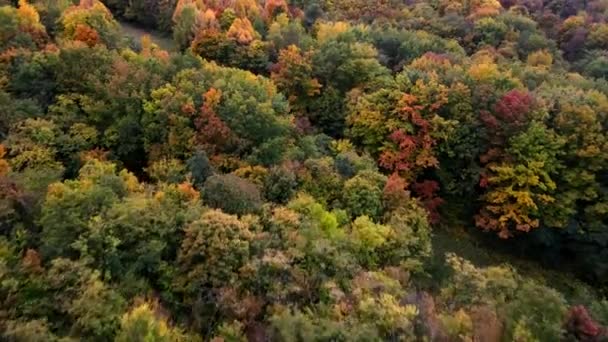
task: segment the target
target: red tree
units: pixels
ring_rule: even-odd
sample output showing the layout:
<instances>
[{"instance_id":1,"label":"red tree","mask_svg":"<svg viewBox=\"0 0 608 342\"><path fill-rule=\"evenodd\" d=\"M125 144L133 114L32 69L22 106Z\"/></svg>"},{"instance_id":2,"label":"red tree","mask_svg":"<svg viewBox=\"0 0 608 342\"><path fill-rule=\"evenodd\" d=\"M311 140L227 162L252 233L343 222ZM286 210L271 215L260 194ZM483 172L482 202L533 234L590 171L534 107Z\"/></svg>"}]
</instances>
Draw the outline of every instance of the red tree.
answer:
<instances>
[{"instance_id":1,"label":"red tree","mask_svg":"<svg viewBox=\"0 0 608 342\"><path fill-rule=\"evenodd\" d=\"M202 145L206 149L208 153L213 154L223 151L235 145L236 138L232 131L221 119L216 113L215 110L221 99L222 91L212 88L204 94L204 103L200 110L200 114L195 120L195 125L197 129L196 139L198 144Z\"/></svg>"},{"instance_id":2,"label":"red tree","mask_svg":"<svg viewBox=\"0 0 608 342\"><path fill-rule=\"evenodd\" d=\"M424 168L433 168L438 166L438 161L434 155L433 149L437 142L431 137L431 125L422 115L422 111L427 108L434 109L434 105L425 106L418 103L418 99L414 96L406 93L401 100L401 106L399 112L400 116L405 122L409 122L413 128L409 132L404 129L397 129L388 137L393 144L392 148L388 148L383 151L380 157L380 165L385 169L402 174L407 179L414 179Z\"/></svg>"},{"instance_id":3,"label":"red tree","mask_svg":"<svg viewBox=\"0 0 608 342\"><path fill-rule=\"evenodd\" d=\"M439 206L445 201L443 199L437 196L437 192L439 191L440 187L438 182L430 180L424 180L424 181L417 183L412 184L412 189L429 213L429 218L430 222L434 224L439 222L440 216L438 210Z\"/></svg>"},{"instance_id":4,"label":"red tree","mask_svg":"<svg viewBox=\"0 0 608 342\"><path fill-rule=\"evenodd\" d=\"M599 341L606 337L606 329L601 327L590 315L585 307L581 305L575 306L570 309L568 314L565 326L567 331L575 337L579 341Z\"/></svg>"},{"instance_id":5,"label":"red tree","mask_svg":"<svg viewBox=\"0 0 608 342\"><path fill-rule=\"evenodd\" d=\"M385 197L393 198L399 193L397 187L403 186L403 190L407 189L407 182L414 182L424 170L436 168L439 164L434 151L437 141L432 137L433 128L429 120L423 116L431 117L442 105L441 100L427 104L421 104L417 97L406 93L401 100L399 111L400 118L411 125L411 129L397 129L388 137L393 144L381 153L379 162L382 167L393 172L385 189ZM418 183L413 183L411 188L429 212L430 222L435 223L439 221L438 206L444 201L436 195L439 189L439 185L436 181L424 180Z\"/></svg>"}]
</instances>

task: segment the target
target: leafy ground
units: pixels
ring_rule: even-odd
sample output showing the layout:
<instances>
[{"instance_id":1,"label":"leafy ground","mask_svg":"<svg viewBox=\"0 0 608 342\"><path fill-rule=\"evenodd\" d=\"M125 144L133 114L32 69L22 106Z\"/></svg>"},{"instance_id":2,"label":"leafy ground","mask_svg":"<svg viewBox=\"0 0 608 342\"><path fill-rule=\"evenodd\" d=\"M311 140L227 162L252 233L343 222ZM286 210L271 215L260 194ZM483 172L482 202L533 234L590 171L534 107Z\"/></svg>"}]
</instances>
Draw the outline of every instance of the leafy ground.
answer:
<instances>
[{"instance_id":1,"label":"leafy ground","mask_svg":"<svg viewBox=\"0 0 608 342\"><path fill-rule=\"evenodd\" d=\"M168 51L175 51L175 46L172 40L169 36L165 35L160 32L152 31L154 30L145 29L131 23L124 21L119 21L123 34L128 38L133 40L134 43L138 44L143 36L147 35L151 37L152 42L159 46L161 48Z\"/></svg>"},{"instance_id":2,"label":"leafy ground","mask_svg":"<svg viewBox=\"0 0 608 342\"><path fill-rule=\"evenodd\" d=\"M545 267L537 262L531 260L524 255L517 255L492 248L490 248L479 239L470 234L462 227L444 227L434 230L432 239L433 251L433 268L438 274L446 271L445 257L446 253L453 253L469 261L478 267L487 267L508 264L514 267L520 274L552 287L562 292L570 303L588 304L599 294L600 290L580 280L567 269L554 269Z\"/></svg>"}]
</instances>

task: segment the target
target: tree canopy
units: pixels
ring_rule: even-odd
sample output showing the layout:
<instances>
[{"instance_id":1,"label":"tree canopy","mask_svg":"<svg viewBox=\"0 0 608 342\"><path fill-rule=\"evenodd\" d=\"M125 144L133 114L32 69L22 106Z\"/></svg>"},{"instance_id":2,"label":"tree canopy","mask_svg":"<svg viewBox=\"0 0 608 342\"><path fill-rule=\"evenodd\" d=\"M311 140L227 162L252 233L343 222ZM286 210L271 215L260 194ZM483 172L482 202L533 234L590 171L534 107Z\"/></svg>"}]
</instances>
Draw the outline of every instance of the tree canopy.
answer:
<instances>
[{"instance_id":1,"label":"tree canopy","mask_svg":"<svg viewBox=\"0 0 608 342\"><path fill-rule=\"evenodd\" d=\"M450 1L288 0L0 0L0 341L604 341L608 336L608 6L606 0L568 1L492 0ZM146 33L139 40L126 33L124 25Z\"/></svg>"}]
</instances>

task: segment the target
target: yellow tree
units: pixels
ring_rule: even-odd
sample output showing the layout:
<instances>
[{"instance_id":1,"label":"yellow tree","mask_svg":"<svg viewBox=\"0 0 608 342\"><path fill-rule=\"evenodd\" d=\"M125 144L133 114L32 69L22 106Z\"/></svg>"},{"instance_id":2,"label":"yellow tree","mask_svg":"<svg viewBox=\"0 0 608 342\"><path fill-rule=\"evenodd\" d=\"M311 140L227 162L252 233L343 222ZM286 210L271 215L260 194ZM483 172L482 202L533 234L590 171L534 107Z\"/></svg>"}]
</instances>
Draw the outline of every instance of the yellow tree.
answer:
<instances>
[{"instance_id":1,"label":"yellow tree","mask_svg":"<svg viewBox=\"0 0 608 342\"><path fill-rule=\"evenodd\" d=\"M558 159L564 144L564 140L539 122L532 122L527 129L509 139L509 147L505 150L506 154L501 162L490 163L479 185L489 190L482 197L483 205L481 211L475 218L477 226L484 230L497 232L501 238L511 237L515 231L527 232L540 226L542 216L546 222L556 209L554 194L557 186L552 178L562 167Z\"/></svg>"},{"instance_id":2,"label":"yellow tree","mask_svg":"<svg viewBox=\"0 0 608 342\"><path fill-rule=\"evenodd\" d=\"M233 0L231 6L230 6L235 12L238 17L243 18L254 19L260 15L260 6L256 0Z\"/></svg>"},{"instance_id":3,"label":"yellow tree","mask_svg":"<svg viewBox=\"0 0 608 342\"><path fill-rule=\"evenodd\" d=\"M280 51L278 62L273 67L271 74L271 78L280 90L286 93L291 104L297 112L304 109L306 100L319 94L322 86L317 79L312 76L313 69L312 64L312 57L310 53L302 53L298 47L294 45L292 45Z\"/></svg>"},{"instance_id":4,"label":"yellow tree","mask_svg":"<svg viewBox=\"0 0 608 342\"><path fill-rule=\"evenodd\" d=\"M544 165L542 162L532 162L527 165L513 165L507 164L490 166L490 170L495 174L487 179L494 188L482 198L487 203L476 218L477 226L488 231L496 231L502 239L512 236L513 227L516 230L526 232L539 227L540 222L538 218L540 212L538 204L548 204L553 202L555 198L543 193L554 190L556 186L543 169Z\"/></svg>"},{"instance_id":5,"label":"yellow tree","mask_svg":"<svg viewBox=\"0 0 608 342\"><path fill-rule=\"evenodd\" d=\"M32 29L39 31L45 31L44 26L40 22L40 17L35 7L28 3L27 0L19 0L18 14L20 21L21 25L27 28Z\"/></svg>"},{"instance_id":6,"label":"yellow tree","mask_svg":"<svg viewBox=\"0 0 608 342\"><path fill-rule=\"evenodd\" d=\"M152 303L144 303L138 305L124 315L121 321L121 327L115 339L118 342L145 341L168 342L188 341L192 340L185 335L177 328L172 327L168 324L167 319L160 314L161 308L154 308L159 305Z\"/></svg>"},{"instance_id":7,"label":"yellow tree","mask_svg":"<svg viewBox=\"0 0 608 342\"><path fill-rule=\"evenodd\" d=\"M245 45L250 43L257 38L257 33L253 27L249 19L245 18L238 18L234 20L227 33L227 36L235 40L239 43Z\"/></svg>"},{"instance_id":8,"label":"yellow tree","mask_svg":"<svg viewBox=\"0 0 608 342\"><path fill-rule=\"evenodd\" d=\"M92 42L96 42L98 37L100 41L109 46L115 46L120 39L120 28L118 24L114 19L112 13L100 2L96 0L81 0L80 4L76 6L72 6L65 10L60 20L63 37L68 39L77 40L83 40L91 45Z\"/></svg>"},{"instance_id":9,"label":"yellow tree","mask_svg":"<svg viewBox=\"0 0 608 342\"><path fill-rule=\"evenodd\" d=\"M9 165L7 161L4 158L6 154L6 150L4 146L0 144L0 177L3 176L4 176L8 173L9 169Z\"/></svg>"}]
</instances>

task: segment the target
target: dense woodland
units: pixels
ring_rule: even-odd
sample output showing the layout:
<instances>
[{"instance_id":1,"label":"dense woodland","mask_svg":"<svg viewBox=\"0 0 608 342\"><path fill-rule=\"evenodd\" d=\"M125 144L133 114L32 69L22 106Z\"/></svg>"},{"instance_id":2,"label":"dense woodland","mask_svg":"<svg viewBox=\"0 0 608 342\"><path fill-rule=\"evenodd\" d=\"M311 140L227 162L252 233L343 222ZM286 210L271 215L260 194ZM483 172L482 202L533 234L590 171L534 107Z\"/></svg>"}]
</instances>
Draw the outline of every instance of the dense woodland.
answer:
<instances>
[{"instance_id":1,"label":"dense woodland","mask_svg":"<svg viewBox=\"0 0 608 342\"><path fill-rule=\"evenodd\" d=\"M0 0L0 341L486 341L608 341L608 181L608 0L70 0ZM500 261L486 264L434 246L434 237L441 235L452 246L462 235ZM124 37L119 20L172 38L175 50L164 51L147 35L139 41ZM510 262L516 258L534 266L523 271ZM545 276L547 269L559 273L560 282Z\"/></svg>"}]
</instances>

